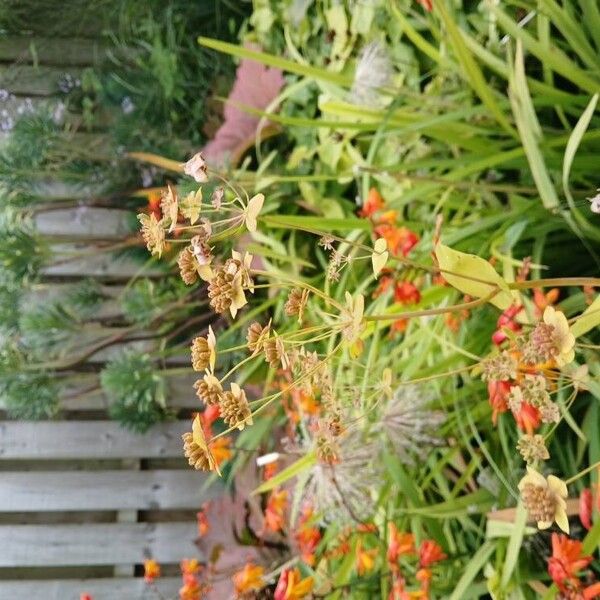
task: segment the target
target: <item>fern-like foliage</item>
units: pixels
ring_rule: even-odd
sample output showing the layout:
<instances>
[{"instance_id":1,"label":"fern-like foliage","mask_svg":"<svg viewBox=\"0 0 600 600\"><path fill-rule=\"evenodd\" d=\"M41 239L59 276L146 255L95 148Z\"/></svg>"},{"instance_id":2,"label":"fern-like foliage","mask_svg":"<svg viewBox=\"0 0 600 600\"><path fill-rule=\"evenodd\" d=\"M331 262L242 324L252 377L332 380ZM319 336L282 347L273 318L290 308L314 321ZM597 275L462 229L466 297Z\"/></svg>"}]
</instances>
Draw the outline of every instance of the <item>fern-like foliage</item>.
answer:
<instances>
[{"instance_id":1,"label":"fern-like foliage","mask_svg":"<svg viewBox=\"0 0 600 600\"><path fill-rule=\"evenodd\" d=\"M5 273L5 277L15 282L21 282L25 283L35 277L42 266L47 261L50 252L48 247L35 233L31 224L17 213L7 209L0 216L0 266Z\"/></svg>"},{"instance_id":2,"label":"fern-like foliage","mask_svg":"<svg viewBox=\"0 0 600 600\"><path fill-rule=\"evenodd\" d=\"M121 305L123 313L131 322L143 324L149 323L163 312L172 304L190 292L179 278L169 277L155 282L149 279L141 279L127 289L122 298Z\"/></svg>"},{"instance_id":3,"label":"fern-like foliage","mask_svg":"<svg viewBox=\"0 0 600 600\"><path fill-rule=\"evenodd\" d=\"M59 412L59 402L58 385L49 373L29 371L24 370L26 358L13 342L5 340L0 350L0 404L8 413L11 417L20 419L33 420L45 419L54 417Z\"/></svg>"},{"instance_id":4,"label":"fern-like foliage","mask_svg":"<svg viewBox=\"0 0 600 600\"><path fill-rule=\"evenodd\" d=\"M111 417L127 428L140 433L144 433L151 427L172 417L172 412L166 407L166 383L163 377L156 372L155 368L148 354L141 353L130 350L110 362L101 373L100 378L102 387L110 402L109 413Z\"/></svg>"}]
</instances>

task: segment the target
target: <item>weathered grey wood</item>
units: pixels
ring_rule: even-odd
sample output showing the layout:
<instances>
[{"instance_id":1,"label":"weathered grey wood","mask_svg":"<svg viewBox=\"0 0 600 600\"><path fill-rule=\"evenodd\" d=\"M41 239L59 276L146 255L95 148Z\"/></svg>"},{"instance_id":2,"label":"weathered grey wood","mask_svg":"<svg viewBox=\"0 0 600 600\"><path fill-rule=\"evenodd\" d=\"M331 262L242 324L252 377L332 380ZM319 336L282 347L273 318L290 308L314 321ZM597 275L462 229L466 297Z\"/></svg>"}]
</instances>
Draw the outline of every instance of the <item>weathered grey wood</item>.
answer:
<instances>
[{"instance_id":1,"label":"weathered grey wood","mask_svg":"<svg viewBox=\"0 0 600 600\"><path fill-rule=\"evenodd\" d=\"M38 67L27 65L15 65L7 67L0 67L0 88L5 89L10 92L18 95L45 96L56 94L60 91L59 84L67 74L71 76L74 81L80 79L82 70L78 68Z\"/></svg>"},{"instance_id":2,"label":"weathered grey wood","mask_svg":"<svg viewBox=\"0 0 600 600\"><path fill-rule=\"evenodd\" d=\"M192 375L188 376L168 377L168 390L166 399L168 407L178 409L193 409L200 410L201 406L201 402L196 395L193 386L194 382L200 376ZM74 397L78 390L74 388L68 392L71 397L61 399L60 404L62 409L68 411L91 411L106 410L108 407L108 401L101 390L94 394L88 394L80 398ZM187 363L187 357L183 357L182 361Z\"/></svg>"},{"instance_id":3,"label":"weathered grey wood","mask_svg":"<svg viewBox=\"0 0 600 600\"><path fill-rule=\"evenodd\" d=\"M157 596L145 583L142 578L103 578L101 579L83 579L42 581L0 581L0 597L12 600L80 600L80 595L84 592L90 594L94 600L156 600ZM181 586L181 579L174 577L161 577L155 581L155 586L165 598L175 598L178 590Z\"/></svg>"},{"instance_id":4,"label":"weathered grey wood","mask_svg":"<svg viewBox=\"0 0 600 600\"><path fill-rule=\"evenodd\" d=\"M0 526L0 567L29 567L132 564L141 563L145 557L152 557L163 563L178 563L182 557L198 555L194 542L198 526L193 522L174 522L172 523L116 523L94 524L52 525L14 525Z\"/></svg>"},{"instance_id":5,"label":"weathered grey wood","mask_svg":"<svg viewBox=\"0 0 600 600\"><path fill-rule=\"evenodd\" d=\"M177 470L155 470L149 471L116 470L100 471L4 472L0 477L0 512L62 511L145 510L197 509L208 495L214 495L217 491L211 487L209 492L202 489L206 481L206 476L191 469Z\"/></svg>"},{"instance_id":6,"label":"weathered grey wood","mask_svg":"<svg viewBox=\"0 0 600 600\"><path fill-rule=\"evenodd\" d=\"M41 460L95 458L144 458L177 457L182 455L182 446L181 435L191 427L190 423L177 421L155 426L144 436L124 430L118 423L107 421L78 421L56 422L6 421L0 423L0 459L37 459Z\"/></svg>"},{"instance_id":7,"label":"weathered grey wood","mask_svg":"<svg viewBox=\"0 0 600 600\"><path fill-rule=\"evenodd\" d=\"M90 207L82 206L77 208L54 210L40 213L34 219L36 228L41 234L52 235L65 235L85 238L108 239L122 239L130 235L135 235L131 230L130 211L97 207Z\"/></svg>"},{"instance_id":8,"label":"weathered grey wood","mask_svg":"<svg viewBox=\"0 0 600 600\"><path fill-rule=\"evenodd\" d=\"M106 57L107 47L97 40L77 38L62 39L58 38L44 38L32 36L2 36L0 40L0 60L7 62L32 63L36 61L44 65L73 66L89 66L100 61Z\"/></svg>"}]
</instances>

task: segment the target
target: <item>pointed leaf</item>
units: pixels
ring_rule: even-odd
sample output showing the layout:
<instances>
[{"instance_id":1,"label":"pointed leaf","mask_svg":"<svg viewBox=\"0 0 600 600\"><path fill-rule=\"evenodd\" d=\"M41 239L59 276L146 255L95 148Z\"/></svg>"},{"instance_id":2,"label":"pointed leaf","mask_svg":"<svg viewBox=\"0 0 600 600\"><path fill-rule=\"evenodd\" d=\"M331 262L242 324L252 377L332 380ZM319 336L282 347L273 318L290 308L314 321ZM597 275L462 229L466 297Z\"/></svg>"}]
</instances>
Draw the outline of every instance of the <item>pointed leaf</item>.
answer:
<instances>
[{"instance_id":1,"label":"pointed leaf","mask_svg":"<svg viewBox=\"0 0 600 600\"><path fill-rule=\"evenodd\" d=\"M438 242L435 253L442 274L448 283L463 293L478 298L485 298L497 289L500 290L488 301L503 311L513 303L513 298L506 282L494 269L491 264L482 258L454 250Z\"/></svg>"}]
</instances>

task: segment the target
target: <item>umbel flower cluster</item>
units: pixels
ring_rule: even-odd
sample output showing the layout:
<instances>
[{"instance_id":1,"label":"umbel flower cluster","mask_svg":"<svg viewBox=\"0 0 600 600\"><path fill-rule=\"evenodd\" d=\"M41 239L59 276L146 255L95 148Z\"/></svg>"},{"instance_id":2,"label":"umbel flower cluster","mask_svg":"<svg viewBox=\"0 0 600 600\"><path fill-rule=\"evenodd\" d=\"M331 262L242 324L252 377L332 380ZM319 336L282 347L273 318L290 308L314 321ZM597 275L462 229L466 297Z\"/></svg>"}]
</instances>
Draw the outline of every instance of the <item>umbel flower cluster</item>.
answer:
<instances>
[{"instance_id":1,"label":"umbel flower cluster","mask_svg":"<svg viewBox=\"0 0 600 600\"><path fill-rule=\"evenodd\" d=\"M295 505L304 507L292 537L306 563L313 564L322 532L316 523L361 524L360 535L372 535L373 520L381 509L374 491L380 484L385 457L393 456L407 469L453 443L445 428L450 416L436 394L437 380L477 372L487 386L493 424L509 412L519 436L514 453L525 461L526 472L518 485L521 503L541 530L556 525L569 533L568 486L597 465L563 482L557 475L543 475L553 434L588 377L586 364L577 365L578 339L599 323L597 301L571 322L551 301L533 307L528 290L537 288L523 276L509 285L485 259L455 251L441 243L438 230L433 237L433 265L418 263L407 256L420 239L405 228L398 228L378 216L384 201L372 193L360 216L372 221L375 239L339 237L328 231L306 231L330 257L321 277L309 282L273 259L273 252L248 251L251 242L266 238L258 225L278 222L262 193L251 195L209 168L199 153L180 169L201 186L180 198L176 187L168 186L162 198L160 215L140 215L141 233L150 253L173 257L185 285L203 287L216 321L191 342L191 366L198 377L193 387L204 410L195 416L191 431L183 434L183 451L193 469L220 473L220 466L233 456L230 434L252 427L262 414L286 414L285 438L274 453L292 465L263 490L270 491L265 510L265 530L283 533L289 492L284 486L296 475ZM411 320L441 317L452 332L477 308L489 303L502 311L489 356L482 358L463 352L476 363L412 379L395 369L393 354L378 356L378 339L387 328L389 337L405 333ZM451 287L465 295L464 302L420 309L422 282ZM421 557L416 569L423 598L427 598L432 572L429 565L446 558L441 548L435 545L435 561ZM356 548L359 575L374 569L376 550L361 537ZM237 346L223 347L220 323L230 322L229 331L241 330ZM275 310L250 311L246 308L253 297L260 299L264 290ZM393 589L402 594L407 584L404 571L393 565L391 572ZM264 578L251 576L259 567L248 570L249 589L262 589ZM247 373L259 372L262 385L247 385ZM394 543L402 547L404 537L393 531ZM411 538L409 555L418 554ZM385 306L393 291L394 307Z\"/></svg>"}]
</instances>

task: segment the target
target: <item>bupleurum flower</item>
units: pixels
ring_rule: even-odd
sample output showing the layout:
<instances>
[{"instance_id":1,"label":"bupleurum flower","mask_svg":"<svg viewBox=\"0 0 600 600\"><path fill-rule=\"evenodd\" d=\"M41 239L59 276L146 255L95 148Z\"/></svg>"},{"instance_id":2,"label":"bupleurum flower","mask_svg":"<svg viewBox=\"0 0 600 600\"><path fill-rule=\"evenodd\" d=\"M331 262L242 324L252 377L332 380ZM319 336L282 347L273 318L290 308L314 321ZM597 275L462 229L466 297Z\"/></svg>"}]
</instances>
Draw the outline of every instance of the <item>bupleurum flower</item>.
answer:
<instances>
[{"instance_id":1,"label":"bupleurum flower","mask_svg":"<svg viewBox=\"0 0 600 600\"><path fill-rule=\"evenodd\" d=\"M246 395L243 389L235 383L231 383L230 387L230 391L224 392L221 396L219 404L221 411L221 415L225 423L231 427L235 427L240 430L244 429L246 425L252 425L253 421L250 409Z\"/></svg>"},{"instance_id":2,"label":"bupleurum flower","mask_svg":"<svg viewBox=\"0 0 600 600\"><path fill-rule=\"evenodd\" d=\"M146 214L138 214L137 217L141 224L141 233L148 250L153 255L157 255L160 257L164 249L165 241L165 232L162 220L160 222L152 212L150 215Z\"/></svg>"},{"instance_id":3,"label":"bupleurum flower","mask_svg":"<svg viewBox=\"0 0 600 600\"><path fill-rule=\"evenodd\" d=\"M263 349L266 362L269 364L271 368L277 368L281 365L286 370L290 364L283 342L279 336L275 335L275 337L271 337L264 340L263 345Z\"/></svg>"},{"instance_id":4,"label":"bupleurum flower","mask_svg":"<svg viewBox=\"0 0 600 600\"><path fill-rule=\"evenodd\" d=\"M553 360L559 368L573 361L574 355L575 337L571 332L565 314L551 306L547 306L544 311L543 320L536 325L523 349L524 360L529 364L535 364Z\"/></svg>"},{"instance_id":5,"label":"bupleurum flower","mask_svg":"<svg viewBox=\"0 0 600 600\"><path fill-rule=\"evenodd\" d=\"M224 265L216 269L208 287L208 296L210 299L210 306L215 312L221 314L226 312L231 306L233 299L233 284L234 275L229 272Z\"/></svg>"},{"instance_id":6,"label":"bupleurum flower","mask_svg":"<svg viewBox=\"0 0 600 600\"><path fill-rule=\"evenodd\" d=\"M184 453L190 465L197 470L213 471L214 470L219 471L217 464L207 444L199 415L197 415L192 426L192 432L187 432L182 435Z\"/></svg>"},{"instance_id":7,"label":"bupleurum flower","mask_svg":"<svg viewBox=\"0 0 600 600\"><path fill-rule=\"evenodd\" d=\"M298 316L298 322L302 322L304 310L308 299L308 290L304 289L295 288L290 291L284 307L285 314L288 316Z\"/></svg>"},{"instance_id":8,"label":"bupleurum flower","mask_svg":"<svg viewBox=\"0 0 600 600\"><path fill-rule=\"evenodd\" d=\"M532 520L536 521L539 529L548 529L554 521L565 533L569 533L569 524L566 509L566 500L568 493L566 484L558 478L552 475L546 478L529 466L527 466L527 474L520 480L518 486L523 504Z\"/></svg>"},{"instance_id":9,"label":"bupleurum flower","mask_svg":"<svg viewBox=\"0 0 600 600\"><path fill-rule=\"evenodd\" d=\"M517 447L521 455L526 462L529 463L539 460L547 460L550 456L545 444L543 436L539 434L532 435L531 433L520 438L517 444Z\"/></svg>"},{"instance_id":10,"label":"bupleurum flower","mask_svg":"<svg viewBox=\"0 0 600 600\"><path fill-rule=\"evenodd\" d=\"M263 348L265 340L268 338L270 329L270 323L263 327L259 322L255 321L248 327L246 339L248 348L253 355L260 353Z\"/></svg>"},{"instance_id":11,"label":"bupleurum flower","mask_svg":"<svg viewBox=\"0 0 600 600\"><path fill-rule=\"evenodd\" d=\"M485 359L482 364L482 377L483 381L507 381L516 377L517 369L517 364L515 359L512 354L505 350L495 356L491 356Z\"/></svg>"},{"instance_id":12,"label":"bupleurum flower","mask_svg":"<svg viewBox=\"0 0 600 600\"><path fill-rule=\"evenodd\" d=\"M198 264L190 246L183 249L179 254L177 260L181 278L186 285L192 285L197 281L199 276L198 269Z\"/></svg>"},{"instance_id":13,"label":"bupleurum flower","mask_svg":"<svg viewBox=\"0 0 600 600\"><path fill-rule=\"evenodd\" d=\"M211 326L209 326L207 337L200 336L195 338L192 343L191 350L191 357L192 367L197 371L203 371L210 367L211 371L214 371L214 369L216 358L216 339Z\"/></svg>"},{"instance_id":14,"label":"bupleurum flower","mask_svg":"<svg viewBox=\"0 0 600 600\"><path fill-rule=\"evenodd\" d=\"M202 379L197 380L194 384L198 398L207 405L216 405L220 403L223 393L222 387L218 379L213 375L207 372Z\"/></svg>"}]
</instances>

